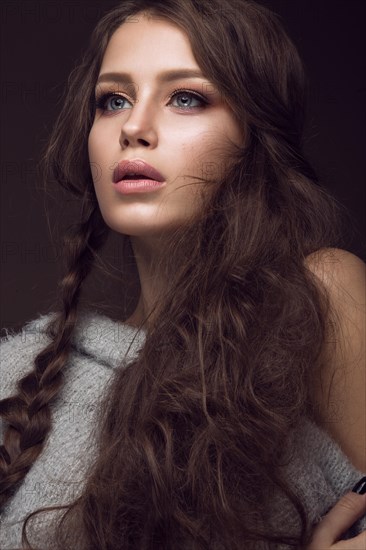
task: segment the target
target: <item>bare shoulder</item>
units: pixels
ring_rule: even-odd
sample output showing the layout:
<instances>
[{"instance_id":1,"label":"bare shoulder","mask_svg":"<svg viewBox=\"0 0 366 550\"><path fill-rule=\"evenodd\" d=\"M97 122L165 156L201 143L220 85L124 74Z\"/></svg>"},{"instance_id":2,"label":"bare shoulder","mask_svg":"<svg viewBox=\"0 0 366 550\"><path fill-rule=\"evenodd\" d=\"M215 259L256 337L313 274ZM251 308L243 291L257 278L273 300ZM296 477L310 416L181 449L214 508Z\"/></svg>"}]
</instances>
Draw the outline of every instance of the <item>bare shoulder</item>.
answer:
<instances>
[{"instance_id":1,"label":"bare shoulder","mask_svg":"<svg viewBox=\"0 0 366 550\"><path fill-rule=\"evenodd\" d=\"M365 346L366 320L365 300L366 296L366 264L357 256L345 250L333 248L319 250L306 258L306 266L313 274L328 294L332 319L330 323L333 330L332 335L325 341L322 356L321 370L314 385L314 397L323 426L338 443L354 465L362 471L366 473L366 369Z\"/></svg>"},{"instance_id":2,"label":"bare shoulder","mask_svg":"<svg viewBox=\"0 0 366 550\"><path fill-rule=\"evenodd\" d=\"M360 297L364 304L365 298L366 264L357 256L349 251L337 248L323 248L311 254L307 257L305 262L307 267L319 278L329 291L338 289L350 292L354 291L357 293L361 291Z\"/></svg>"}]
</instances>

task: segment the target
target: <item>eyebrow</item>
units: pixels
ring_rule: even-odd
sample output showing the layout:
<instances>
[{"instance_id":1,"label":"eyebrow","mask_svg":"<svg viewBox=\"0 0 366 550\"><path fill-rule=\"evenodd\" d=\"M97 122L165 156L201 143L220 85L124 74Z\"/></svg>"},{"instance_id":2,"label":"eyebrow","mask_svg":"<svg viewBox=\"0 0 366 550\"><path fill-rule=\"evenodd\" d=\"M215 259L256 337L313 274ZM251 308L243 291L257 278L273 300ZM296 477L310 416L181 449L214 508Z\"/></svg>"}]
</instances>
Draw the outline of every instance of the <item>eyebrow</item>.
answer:
<instances>
[{"instance_id":1,"label":"eyebrow","mask_svg":"<svg viewBox=\"0 0 366 550\"><path fill-rule=\"evenodd\" d=\"M159 83L166 83L174 81L179 79L197 77L204 78L204 76L199 70L189 69L179 69L175 70L171 70L160 73L159 74L157 79ZM97 85L102 82L116 82L120 83L125 84L133 83L132 77L129 73L119 72L111 72L109 73L105 73L99 76L97 83Z\"/></svg>"}]
</instances>

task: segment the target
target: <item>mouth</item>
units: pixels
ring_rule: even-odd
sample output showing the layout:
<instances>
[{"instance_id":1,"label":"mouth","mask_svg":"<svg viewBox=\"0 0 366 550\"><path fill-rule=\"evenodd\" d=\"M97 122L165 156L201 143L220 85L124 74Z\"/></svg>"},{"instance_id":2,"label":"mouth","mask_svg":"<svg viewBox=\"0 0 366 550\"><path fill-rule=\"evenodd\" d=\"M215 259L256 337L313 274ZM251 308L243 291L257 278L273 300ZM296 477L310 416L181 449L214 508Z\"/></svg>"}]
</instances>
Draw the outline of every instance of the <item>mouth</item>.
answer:
<instances>
[{"instance_id":1,"label":"mouth","mask_svg":"<svg viewBox=\"0 0 366 550\"><path fill-rule=\"evenodd\" d=\"M148 179L153 180L153 178L149 178L149 177L142 174L132 175L127 174L127 175L124 176L121 181L124 180L144 180Z\"/></svg>"},{"instance_id":2,"label":"mouth","mask_svg":"<svg viewBox=\"0 0 366 550\"><path fill-rule=\"evenodd\" d=\"M118 163L114 171L113 175L113 179L114 183L125 180L151 180L164 183L165 179L161 173L156 169L141 159L135 159L133 160L124 160Z\"/></svg>"}]
</instances>

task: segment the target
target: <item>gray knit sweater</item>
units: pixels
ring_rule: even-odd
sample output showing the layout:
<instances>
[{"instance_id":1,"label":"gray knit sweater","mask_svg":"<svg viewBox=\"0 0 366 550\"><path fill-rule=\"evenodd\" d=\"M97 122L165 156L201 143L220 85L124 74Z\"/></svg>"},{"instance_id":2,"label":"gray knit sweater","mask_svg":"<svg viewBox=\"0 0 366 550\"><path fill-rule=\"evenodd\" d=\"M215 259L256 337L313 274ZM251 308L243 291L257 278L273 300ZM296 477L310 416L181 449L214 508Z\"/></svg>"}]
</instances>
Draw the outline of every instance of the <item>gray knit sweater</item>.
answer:
<instances>
[{"instance_id":1,"label":"gray knit sweater","mask_svg":"<svg viewBox=\"0 0 366 550\"><path fill-rule=\"evenodd\" d=\"M41 507L68 503L81 493L86 471L94 456L95 445L94 418L104 389L114 370L123 362L134 358L144 343L145 333L90 310L81 314L72 341L72 348L64 373L65 378L62 390L51 406L53 417L53 427L43 450L15 494L7 504L0 518L0 550L13 550L21 547L21 530L23 520L27 514ZM300 494L312 521L316 524L330 507L365 474L355 469L336 443L321 429L305 418L303 424L289 439L291 462L286 466L287 478L295 491ZM50 341L44 330L53 313L36 318L26 324L19 333L10 333L5 329L6 334L0 341L0 400L14 393L17 380L29 370L35 357ZM53 547L48 531L60 512L54 512L40 515L32 524L30 542L40 549L47 550ZM274 500L272 521L276 527L297 525L292 508L279 494ZM365 515L343 537L348 538L366 529ZM1 441L4 428L0 421L0 431Z\"/></svg>"}]
</instances>

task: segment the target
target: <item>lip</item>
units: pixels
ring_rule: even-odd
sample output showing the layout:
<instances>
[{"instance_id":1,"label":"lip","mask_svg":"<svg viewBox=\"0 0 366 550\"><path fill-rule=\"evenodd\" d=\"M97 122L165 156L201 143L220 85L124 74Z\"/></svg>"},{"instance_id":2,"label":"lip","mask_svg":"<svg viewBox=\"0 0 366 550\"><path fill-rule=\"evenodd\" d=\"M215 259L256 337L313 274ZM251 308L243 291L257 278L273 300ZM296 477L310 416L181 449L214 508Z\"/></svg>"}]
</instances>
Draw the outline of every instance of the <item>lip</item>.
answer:
<instances>
[{"instance_id":1,"label":"lip","mask_svg":"<svg viewBox=\"0 0 366 550\"><path fill-rule=\"evenodd\" d=\"M165 186L167 182L159 182L155 180L141 178L137 180L131 180L125 179L117 182L114 185L115 190L120 193L124 195L139 193L147 193L155 191Z\"/></svg>"},{"instance_id":2,"label":"lip","mask_svg":"<svg viewBox=\"0 0 366 550\"><path fill-rule=\"evenodd\" d=\"M127 174L136 174L144 176L150 178L156 182L164 182L165 179L161 173L156 169L141 159L132 159L130 160L124 160L120 161L114 170L113 175L113 181L115 184L121 181ZM142 181L145 178L141 178Z\"/></svg>"}]
</instances>

